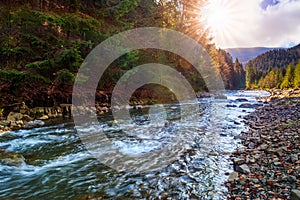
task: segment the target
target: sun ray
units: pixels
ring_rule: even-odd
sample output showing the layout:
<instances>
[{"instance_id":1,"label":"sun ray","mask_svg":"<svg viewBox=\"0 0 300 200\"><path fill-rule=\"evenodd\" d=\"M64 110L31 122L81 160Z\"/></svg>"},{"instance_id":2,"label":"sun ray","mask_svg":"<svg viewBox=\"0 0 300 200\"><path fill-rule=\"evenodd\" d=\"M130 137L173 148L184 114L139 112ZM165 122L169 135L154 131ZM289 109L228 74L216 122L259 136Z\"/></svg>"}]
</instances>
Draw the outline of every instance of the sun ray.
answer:
<instances>
[{"instance_id":1,"label":"sun ray","mask_svg":"<svg viewBox=\"0 0 300 200\"><path fill-rule=\"evenodd\" d=\"M240 10L238 10L235 4L228 0L209 0L206 5L202 8L200 12L202 13L200 21L204 24L207 29L209 29L212 37L217 46L223 43L228 43L229 40L231 44L234 43L234 35L237 34L235 29L240 21L242 14Z\"/></svg>"}]
</instances>

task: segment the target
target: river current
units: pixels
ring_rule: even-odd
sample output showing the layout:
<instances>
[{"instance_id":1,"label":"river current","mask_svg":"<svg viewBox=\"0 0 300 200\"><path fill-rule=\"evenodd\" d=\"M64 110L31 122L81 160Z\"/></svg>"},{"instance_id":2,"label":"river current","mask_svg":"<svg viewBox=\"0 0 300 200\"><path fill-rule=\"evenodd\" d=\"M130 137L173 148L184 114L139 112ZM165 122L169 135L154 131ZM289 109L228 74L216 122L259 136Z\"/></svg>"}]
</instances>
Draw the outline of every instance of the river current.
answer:
<instances>
[{"instance_id":1,"label":"river current","mask_svg":"<svg viewBox=\"0 0 300 200\"><path fill-rule=\"evenodd\" d=\"M135 173L128 171L119 172L93 157L82 143L72 121L29 130L21 130L0 134L0 149L24 155L25 161L21 166L9 166L0 162L0 199L109 199L226 199L227 191L223 185L232 169L232 163L229 156L239 144L239 140L233 137L248 129L243 123L243 116L253 112L253 108L240 108L239 106L244 103L255 104L260 103L254 98L270 95L264 91L227 91L227 99L218 99L210 98L198 99L200 114L197 120L187 126L178 121L178 105L161 105L171 112L168 116L172 124L163 133L163 139L148 138L142 134L144 129L151 129L152 123L147 123L148 114L142 110L149 110L149 107L144 107L138 112L132 108L129 108L136 121L140 122L142 128L136 131L141 134L138 141L128 142L128 138L119 136L123 134L119 127L114 125L112 114L107 113L99 117L99 123L111 140L115 142L121 152L139 154L145 151L154 151L160 143L171 138L178 127L184 132L193 136L189 146L167 165L159 169L142 173ZM151 116L158 118L165 113L158 111ZM153 162L159 159L165 159L162 157L153 158ZM221 118L212 116L212 113L222 116ZM86 129L90 132L90 127L80 127Z\"/></svg>"}]
</instances>

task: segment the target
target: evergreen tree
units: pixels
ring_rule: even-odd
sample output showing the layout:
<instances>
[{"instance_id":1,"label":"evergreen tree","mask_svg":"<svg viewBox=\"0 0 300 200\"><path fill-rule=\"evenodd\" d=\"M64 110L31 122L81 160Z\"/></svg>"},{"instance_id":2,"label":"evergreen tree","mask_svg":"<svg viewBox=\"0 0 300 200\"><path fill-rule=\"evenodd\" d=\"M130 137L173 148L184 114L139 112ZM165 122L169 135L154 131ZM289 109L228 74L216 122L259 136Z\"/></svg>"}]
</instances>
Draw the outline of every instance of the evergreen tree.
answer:
<instances>
[{"instance_id":1,"label":"evergreen tree","mask_svg":"<svg viewBox=\"0 0 300 200\"><path fill-rule=\"evenodd\" d=\"M289 64L286 70L286 72L282 82L280 86L281 89L284 89L293 87L293 68L292 64Z\"/></svg>"},{"instance_id":2,"label":"evergreen tree","mask_svg":"<svg viewBox=\"0 0 300 200\"><path fill-rule=\"evenodd\" d=\"M247 64L246 71L246 89L251 89L252 85L255 81L255 69L254 69L252 61L251 61Z\"/></svg>"},{"instance_id":3,"label":"evergreen tree","mask_svg":"<svg viewBox=\"0 0 300 200\"><path fill-rule=\"evenodd\" d=\"M294 87L296 88L300 88L300 61L299 61L295 68L294 73Z\"/></svg>"}]
</instances>

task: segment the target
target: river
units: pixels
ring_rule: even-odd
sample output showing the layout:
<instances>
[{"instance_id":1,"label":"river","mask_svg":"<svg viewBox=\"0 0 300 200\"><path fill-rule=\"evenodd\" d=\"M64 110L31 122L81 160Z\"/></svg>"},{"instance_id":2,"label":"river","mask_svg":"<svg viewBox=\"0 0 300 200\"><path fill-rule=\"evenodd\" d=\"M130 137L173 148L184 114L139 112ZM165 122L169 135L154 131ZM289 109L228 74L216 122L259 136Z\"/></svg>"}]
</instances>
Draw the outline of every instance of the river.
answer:
<instances>
[{"instance_id":1,"label":"river","mask_svg":"<svg viewBox=\"0 0 300 200\"><path fill-rule=\"evenodd\" d=\"M227 99L204 98L198 100L200 115L193 125L188 127L177 122L178 116L178 105L164 105L168 110L175 111L168 116L173 125L163 132L164 138L172 137L173 132L179 128L188 134L192 135L193 140L185 150L166 166L158 170L136 173L123 171L119 172L111 168L95 158L87 151L76 131L73 122L66 122L50 126L28 130L21 130L5 133L0 136L0 149L5 149L12 152L22 154L26 160L21 166L9 166L0 163L0 199L86 199L94 197L101 199L226 199L227 191L223 184L227 179L232 167L229 155L239 144L239 140L233 137L248 129L243 123L243 117L255 110L251 108L238 108L243 103L257 104L255 97L267 96L268 92L260 91L227 91ZM99 118L99 123L110 137L118 146L122 152L141 153L148 147L147 151L153 150L156 146L158 140L139 138L139 143L130 143L120 135L119 127L113 125L112 114L106 113ZM142 123L143 128L150 129L151 124L144 123L148 115L132 110L132 115ZM247 99L247 103L242 100L235 100L240 98ZM160 113L156 112L154 117L159 117ZM216 113L222 118L213 117ZM89 130L89 127L82 127ZM163 159L161 156L156 159ZM142 109L150 109L146 107Z\"/></svg>"}]
</instances>

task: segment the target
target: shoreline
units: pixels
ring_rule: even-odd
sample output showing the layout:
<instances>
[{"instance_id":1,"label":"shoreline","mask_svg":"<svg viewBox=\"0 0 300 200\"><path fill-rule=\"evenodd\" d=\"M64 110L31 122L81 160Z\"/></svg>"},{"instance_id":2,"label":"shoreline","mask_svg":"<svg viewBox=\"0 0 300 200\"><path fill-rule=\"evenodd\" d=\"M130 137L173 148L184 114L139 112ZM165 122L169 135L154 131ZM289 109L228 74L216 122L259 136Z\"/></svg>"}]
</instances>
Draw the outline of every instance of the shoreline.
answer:
<instances>
[{"instance_id":1,"label":"shoreline","mask_svg":"<svg viewBox=\"0 0 300 200\"><path fill-rule=\"evenodd\" d=\"M249 128L249 130L240 134L241 145L235 150L231 156L233 163L234 172L231 173L225 185L228 190L228 199L288 199L295 200L300 199L300 90L270 90L271 96L259 99L265 102L264 106L258 108L252 113L245 117L245 123Z\"/></svg>"}]
</instances>

